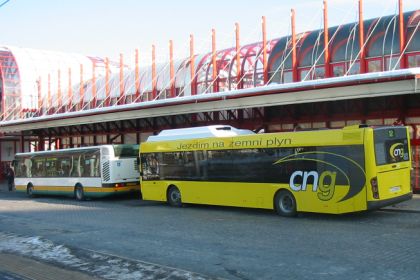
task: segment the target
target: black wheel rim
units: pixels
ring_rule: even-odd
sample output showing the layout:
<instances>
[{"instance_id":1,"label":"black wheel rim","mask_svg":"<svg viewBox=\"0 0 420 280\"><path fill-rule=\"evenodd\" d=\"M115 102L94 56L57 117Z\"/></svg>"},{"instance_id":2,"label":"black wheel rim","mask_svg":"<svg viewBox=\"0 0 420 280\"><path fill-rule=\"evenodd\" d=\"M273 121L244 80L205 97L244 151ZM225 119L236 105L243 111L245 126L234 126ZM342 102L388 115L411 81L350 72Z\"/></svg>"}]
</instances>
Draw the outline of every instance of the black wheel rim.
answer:
<instances>
[{"instance_id":1,"label":"black wheel rim","mask_svg":"<svg viewBox=\"0 0 420 280\"><path fill-rule=\"evenodd\" d=\"M173 189L170 194L170 198L173 203L176 204L180 203L181 199L181 196L179 190L175 189Z\"/></svg>"},{"instance_id":2,"label":"black wheel rim","mask_svg":"<svg viewBox=\"0 0 420 280\"><path fill-rule=\"evenodd\" d=\"M77 188L76 191L76 197L79 201L80 200L83 198L83 192L81 188Z\"/></svg>"},{"instance_id":3,"label":"black wheel rim","mask_svg":"<svg viewBox=\"0 0 420 280\"><path fill-rule=\"evenodd\" d=\"M279 203L280 208L282 212L287 213L292 213L294 210L294 202L292 198L288 195L283 195L280 200Z\"/></svg>"}]
</instances>

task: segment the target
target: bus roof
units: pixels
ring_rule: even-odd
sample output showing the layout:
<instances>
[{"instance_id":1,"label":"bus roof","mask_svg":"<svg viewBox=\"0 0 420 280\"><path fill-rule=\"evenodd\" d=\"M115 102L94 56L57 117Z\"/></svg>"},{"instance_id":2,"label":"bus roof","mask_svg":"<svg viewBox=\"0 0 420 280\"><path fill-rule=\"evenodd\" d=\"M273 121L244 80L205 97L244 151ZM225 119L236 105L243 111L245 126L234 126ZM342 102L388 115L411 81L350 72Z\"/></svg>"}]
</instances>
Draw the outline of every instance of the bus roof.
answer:
<instances>
[{"instance_id":1,"label":"bus roof","mask_svg":"<svg viewBox=\"0 0 420 280\"><path fill-rule=\"evenodd\" d=\"M233 136L255 134L255 133L250 130L242 129L238 129L228 125L213 125L209 126L186 128L176 129L164 130L157 135L148 137L147 142L168 141L172 140L193 139L199 138L220 137L229 137Z\"/></svg>"},{"instance_id":2,"label":"bus roof","mask_svg":"<svg viewBox=\"0 0 420 280\"><path fill-rule=\"evenodd\" d=\"M101 147L103 147L107 146L111 147L113 145L102 145L98 146L90 146L74 148L61 149L44 151L29 152L21 153L16 153L15 157L16 156L19 156L36 155L50 154L62 152L70 152L87 150L98 149Z\"/></svg>"}]
</instances>

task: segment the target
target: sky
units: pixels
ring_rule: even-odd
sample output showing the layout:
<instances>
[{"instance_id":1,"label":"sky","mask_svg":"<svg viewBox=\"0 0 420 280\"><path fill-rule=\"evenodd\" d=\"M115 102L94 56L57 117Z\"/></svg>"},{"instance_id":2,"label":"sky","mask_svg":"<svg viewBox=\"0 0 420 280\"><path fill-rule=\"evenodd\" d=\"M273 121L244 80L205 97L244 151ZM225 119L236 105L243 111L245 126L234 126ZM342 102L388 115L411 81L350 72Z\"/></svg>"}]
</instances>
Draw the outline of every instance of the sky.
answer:
<instances>
[{"instance_id":1,"label":"sky","mask_svg":"<svg viewBox=\"0 0 420 280\"><path fill-rule=\"evenodd\" d=\"M156 45L157 61L167 61L169 56L169 40L174 40L174 58L183 58L189 56L189 35L194 35L196 53L206 53L211 51L211 31L213 27L216 31L216 45L218 49L233 47L235 43L235 22L240 23L240 42L244 44L261 41L261 17L266 16L268 39L290 35L290 10L295 8L297 32L307 31L322 28L323 20L322 14L323 0L212 0L208 1L186 0L156 0L152 1L132 0L11 0L0 8L0 24L2 28L0 35L0 45L5 45L77 53L93 56L108 57L117 61L120 53L124 54L125 62L134 61L134 50L139 49L141 63L150 64L152 44ZM358 0L328 0L329 11L328 20L330 26L358 21ZM398 0L364 0L364 19L398 13ZM404 11L420 9L420 0L404 0ZM6 1L0 0L0 4Z\"/></svg>"}]
</instances>

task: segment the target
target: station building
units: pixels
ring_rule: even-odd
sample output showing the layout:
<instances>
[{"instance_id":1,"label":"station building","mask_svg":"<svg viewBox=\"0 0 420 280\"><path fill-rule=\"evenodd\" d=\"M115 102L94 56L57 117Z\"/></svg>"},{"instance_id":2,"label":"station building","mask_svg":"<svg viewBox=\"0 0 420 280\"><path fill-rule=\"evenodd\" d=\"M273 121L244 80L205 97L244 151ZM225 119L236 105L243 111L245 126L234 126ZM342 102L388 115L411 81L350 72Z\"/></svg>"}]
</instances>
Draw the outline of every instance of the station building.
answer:
<instances>
[{"instance_id":1,"label":"station building","mask_svg":"<svg viewBox=\"0 0 420 280\"><path fill-rule=\"evenodd\" d=\"M102 58L5 46L0 47L0 118L0 158L3 165L10 162L16 152L85 146L109 143L138 143L164 129L219 124L226 124L259 132L293 131L297 127L304 129L340 128L347 125L362 123L370 125L409 125L414 164L413 177L414 187L420 189L420 139L420 9L402 14L391 15L318 30L310 31L247 45L212 51L206 54L195 54L191 50L191 56L177 61L172 59L166 64L153 64L148 67L139 67L137 51L135 67L128 67L121 56L119 63Z\"/></svg>"}]
</instances>

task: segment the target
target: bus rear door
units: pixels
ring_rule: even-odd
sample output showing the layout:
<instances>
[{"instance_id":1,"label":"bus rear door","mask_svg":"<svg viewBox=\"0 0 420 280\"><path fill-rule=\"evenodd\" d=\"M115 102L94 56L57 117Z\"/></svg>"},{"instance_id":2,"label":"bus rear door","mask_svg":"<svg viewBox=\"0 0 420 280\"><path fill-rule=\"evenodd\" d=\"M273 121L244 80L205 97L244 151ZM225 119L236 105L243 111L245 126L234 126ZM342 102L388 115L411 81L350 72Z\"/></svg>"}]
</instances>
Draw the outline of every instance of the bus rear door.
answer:
<instances>
[{"instance_id":1,"label":"bus rear door","mask_svg":"<svg viewBox=\"0 0 420 280\"><path fill-rule=\"evenodd\" d=\"M368 208L378 208L405 200L411 197L410 175L411 163L409 140L406 127L385 127L383 128L375 128L373 131L374 155L375 160L376 176L374 171L367 179L368 191Z\"/></svg>"}]
</instances>

